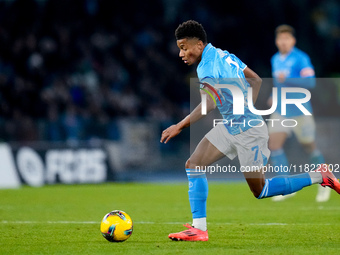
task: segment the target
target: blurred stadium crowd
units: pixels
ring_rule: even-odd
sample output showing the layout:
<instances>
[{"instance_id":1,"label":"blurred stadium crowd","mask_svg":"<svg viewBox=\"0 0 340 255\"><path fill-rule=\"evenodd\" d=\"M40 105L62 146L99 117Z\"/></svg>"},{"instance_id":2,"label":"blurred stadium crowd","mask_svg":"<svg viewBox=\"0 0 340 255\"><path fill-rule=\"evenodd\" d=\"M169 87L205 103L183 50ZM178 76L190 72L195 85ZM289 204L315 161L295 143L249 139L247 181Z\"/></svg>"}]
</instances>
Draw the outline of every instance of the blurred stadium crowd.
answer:
<instances>
[{"instance_id":1,"label":"blurred stadium crowd","mask_svg":"<svg viewBox=\"0 0 340 255\"><path fill-rule=\"evenodd\" d=\"M116 122L121 118L142 118L159 122L161 128L178 120L189 113L189 77L195 77L195 67L186 67L178 57L178 52L174 37L174 31L178 24L188 19L196 19L204 25L208 34L208 38L213 44L236 54L253 69L263 77L271 77L270 58L276 51L274 43L274 28L281 23L289 23L297 29L298 46L309 53L315 66L318 77L326 77L340 73L338 62L340 55L340 3L334 0L320 1L281 1L269 0L264 7L256 1L244 0L234 2L223 7L218 0L203 1L177 0L123 1L97 0L7 0L0 2L0 141L62 140L73 141L99 139L118 140L121 136Z\"/></svg>"}]
</instances>

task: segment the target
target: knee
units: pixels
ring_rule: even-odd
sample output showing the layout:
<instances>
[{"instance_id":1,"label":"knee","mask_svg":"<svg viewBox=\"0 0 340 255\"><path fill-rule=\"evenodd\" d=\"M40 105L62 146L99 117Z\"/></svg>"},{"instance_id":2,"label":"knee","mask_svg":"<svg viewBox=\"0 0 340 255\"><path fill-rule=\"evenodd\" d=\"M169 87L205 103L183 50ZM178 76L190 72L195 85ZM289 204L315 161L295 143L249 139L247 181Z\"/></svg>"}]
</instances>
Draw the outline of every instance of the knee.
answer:
<instances>
[{"instance_id":1,"label":"knee","mask_svg":"<svg viewBox=\"0 0 340 255\"><path fill-rule=\"evenodd\" d=\"M260 194L261 195L263 187L262 189L251 190L255 198L259 198Z\"/></svg>"},{"instance_id":2,"label":"knee","mask_svg":"<svg viewBox=\"0 0 340 255\"><path fill-rule=\"evenodd\" d=\"M190 159L188 159L185 164L185 169L190 169Z\"/></svg>"},{"instance_id":3,"label":"knee","mask_svg":"<svg viewBox=\"0 0 340 255\"><path fill-rule=\"evenodd\" d=\"M195 169L198 164L197 164L189 158L186 162L185 164L185 168L188 169Z\"/></svg>"},{"instance_id":4,"label":"knee","mask_svg":"<svg viewBox=\"0 0 340 255\"><path fill-rule=\"evenodd\" d=\"M261 194L264 187L264 183L261 182L259 185L254 186L250 187L251 191L255 198L259 198L259 197Z\"/></svg>"}]
</instances>

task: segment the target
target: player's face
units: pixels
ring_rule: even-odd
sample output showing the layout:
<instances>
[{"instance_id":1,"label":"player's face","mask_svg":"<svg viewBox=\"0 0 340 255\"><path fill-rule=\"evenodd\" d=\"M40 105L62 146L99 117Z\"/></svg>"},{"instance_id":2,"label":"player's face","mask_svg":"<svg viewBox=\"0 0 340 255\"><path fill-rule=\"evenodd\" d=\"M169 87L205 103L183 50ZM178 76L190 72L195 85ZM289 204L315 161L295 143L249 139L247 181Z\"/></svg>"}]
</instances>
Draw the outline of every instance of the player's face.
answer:
<instances>
[{"instance_id":1,"label":"player's face","mask_svg":"<svg viewBox=\"0 0 340 255\"><path fill-rule=\"evenodd\" d=\"M278 49L281 54L285 54L289 53L294 46L296 42L295 38L291 33L287 32L282 32L284 33L279 33L276 37L276 45Z\"/></svg>"},{"instance_id":2,"label":"player's face","mask_svg":"<svg viewBox=\"0 0 340 255\"><path fill-rule=\"evenodd\" d=\"M177 40L177 45L180 50L179 55L179 57L183 60L185 64L190 65L200 61L204 46L202 41L195 38L189 39L186 38L184 39Z\"/></svg>"}]
</instances>

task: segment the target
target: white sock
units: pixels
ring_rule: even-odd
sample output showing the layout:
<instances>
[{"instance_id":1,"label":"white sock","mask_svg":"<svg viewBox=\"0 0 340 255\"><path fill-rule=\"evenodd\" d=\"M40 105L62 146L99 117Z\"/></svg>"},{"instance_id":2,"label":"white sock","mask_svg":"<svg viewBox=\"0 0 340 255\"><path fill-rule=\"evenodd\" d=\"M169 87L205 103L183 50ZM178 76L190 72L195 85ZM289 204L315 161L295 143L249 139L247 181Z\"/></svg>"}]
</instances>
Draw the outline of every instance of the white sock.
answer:
<instances>
[{"instance_id":1,"label":"white sock","mask_svg":"<svg viewBox=\"0 0 340 255\"><path fill-rule=\"evenodd\" d=\"M322 174L319 172L309 172L309 175L311 179L312 183L312 184L319 183L319 184L323 182Z\"/></svg>"},{"instance_id":2,"label":"white sock","mask_svg":"<svg viewBox=\"0 0 340 255\"><path fill-rule=\"evenodd\" d=\"M207 226L206 217L202 217L204 218L199 218L193 219L193 224L191 225L195 228L199 229L203 231L206 231L207 230Z\"/></svg>"}]
</instances>

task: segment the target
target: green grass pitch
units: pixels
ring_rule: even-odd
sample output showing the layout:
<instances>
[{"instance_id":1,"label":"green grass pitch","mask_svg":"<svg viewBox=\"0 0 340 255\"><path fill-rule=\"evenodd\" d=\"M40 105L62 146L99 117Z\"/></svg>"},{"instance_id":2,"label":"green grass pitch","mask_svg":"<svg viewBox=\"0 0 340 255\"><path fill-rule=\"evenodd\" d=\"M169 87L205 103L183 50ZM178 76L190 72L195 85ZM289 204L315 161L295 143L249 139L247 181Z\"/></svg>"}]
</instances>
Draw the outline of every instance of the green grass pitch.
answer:
<instances>
[{"instance_id":1,"label":"green grass pitch","mask_svg":"<svg viewBox=\"0 0 340 255\"><path fill-rule=\"evenodd\" d=\"M191 215L188 201L187 184L123 184L111 183L99 185L58 185L39 188L26 187L16 190L0 190L0 254L196 254L339 254L340 246L340 196L333 191L330 202L316 204L315 197L317 190L316 186L306 188L293 197L281 202L273 202L269 199L260 200L254 199L245 183L215 183L211 182L209 186L208 211L208 227L210 240L206 242L174 242L167 238L168 233L184 230L183 224L191 221ZM99 229L100 221L105 214L114 209L119 209L128 213L134 221L134 230L130 239L122 243L110 243L101 236Z\"/></svg>"}]
</instances>

